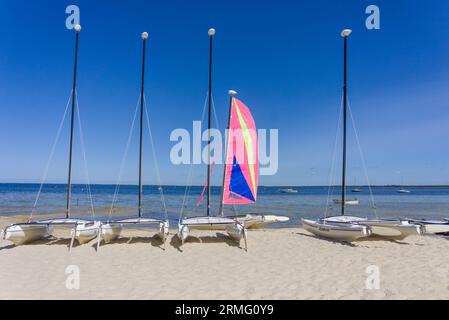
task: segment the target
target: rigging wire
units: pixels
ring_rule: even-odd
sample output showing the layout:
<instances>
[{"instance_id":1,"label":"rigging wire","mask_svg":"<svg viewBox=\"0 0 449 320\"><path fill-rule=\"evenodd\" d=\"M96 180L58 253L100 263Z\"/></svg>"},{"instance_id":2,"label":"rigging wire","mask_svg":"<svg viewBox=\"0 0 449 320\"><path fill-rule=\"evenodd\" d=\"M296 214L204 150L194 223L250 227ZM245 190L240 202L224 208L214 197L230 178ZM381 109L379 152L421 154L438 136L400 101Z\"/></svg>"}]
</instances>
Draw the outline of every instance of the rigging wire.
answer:
<instances>
[{"instance_id":1,"label":"rigging wire","mask_svg":"<svg viewBox=\"0 0 449 320\"><path fill-rule=\"evenodd\" d=\"M358 134L358 131L355 125L355 123L352 111L350 105L349 100L349 98L347 103L350 116L352 125L355 135L356 141L359 151L364 171L365 178L367 182L369 191L370 193L370 198L371 204L375 214L376 218L378 217L373 194L371 186L369 179L365 161L365 159L361 146Z\"/></svg>"},{"instance_id":2,"label":"rigging wire","mask_svg":"<svg viewBox=\"0 0 449 320\"><path fill-rule=\"evenodd\" d=\"M163 206L165 218L167 219L168 218L168 214L165 199L161 181L160 173L154 143L151 127L148 112L145 95L143 97L144 102L146 119L147 123L147 127L149 132L150 141L152 150L153 161L156 173L156 177L160 193L161 201Z\"/></svg>"},{"instance_id":3,"label":"rigging wire","mask_svg":"<svg viewBox=\"0 0 449 320\"><path fill-rule=\"evenodd\" d=\"M120 188L121 181L124 169L125 162L128 154L132 138L132 134L134 129L138 111L140 102L141 99L139 94L139 97L136 106L135 111L130 129L128 135L127 143L125 149L124 153L122 157L119 173L113 197L109 214L109 218L111 218L117 199Z\"/></svg>"},{"instance_id":4,"label":"rigging wire","mask_svg":"<svg viewBox=\"0 0 449 320\"><path fill-rule=\"evenodd\" d=\"M342 119L343 103L343 98L342 96L340 105L339 116L337 124L335 139L333 151L332 160L329 177L329 184L325 210L325 216L326 218L328 213L329 207L330 198L333 194L333 191L334 187L333 187L335 179L335 168L337 160L338 138Z\"/></svg>"},{"instance_id":5,"label":"rigging wire","mask_svg":"<svg viewBox=\"0 0 449 320\"><path fill-rule=\"evenodd\" d=\"M45 181L46 181L50 165L55 152L56 146L59 140L60 136L64 123L69 107L73 90L70 93L66 106L66 107L59 125L55 139L51 148L51 151L45 167L43 176L39 187L38 192L28 219L28 222L30 222L34 213L44 185Z\"/></svg>"},{"instance_id":6,"label":"rigging wire","mask_svg":"<svg viewBox=\"0 0 449 320\"><path fill-rule=\"evenodd\" d=\"M191 184L191 178L193 174L194 165L192 164L191 163L187 177L186 186L185 190L182 204L179 217L179 222L180 222L183 216L185 206L189 199L191 187L190 182ZM205 116L208 99L208 93L207 91L206 95L201 116L201 124L203 121Z\"/></svg>"},{"instance_id":7,"label":"rigging wire","mask_svg":"<svg viewBox=\"0 0 449 320\"><path fill-rule=\"evenodd\" d=\"M77 115L78 121L79 137L80 139L81 149L83 157L84 168L86 176L86 187L90 204L91 209L92 217L95 218L95 213L93 203L92 192L91 194L90 180L89 173L87 165L87 160L85 146L84 141L84 137L81 122L80 112L78 102L78 93L75 89L76 96L75 100L76 104Z\"/></svg>"}]
</instances>

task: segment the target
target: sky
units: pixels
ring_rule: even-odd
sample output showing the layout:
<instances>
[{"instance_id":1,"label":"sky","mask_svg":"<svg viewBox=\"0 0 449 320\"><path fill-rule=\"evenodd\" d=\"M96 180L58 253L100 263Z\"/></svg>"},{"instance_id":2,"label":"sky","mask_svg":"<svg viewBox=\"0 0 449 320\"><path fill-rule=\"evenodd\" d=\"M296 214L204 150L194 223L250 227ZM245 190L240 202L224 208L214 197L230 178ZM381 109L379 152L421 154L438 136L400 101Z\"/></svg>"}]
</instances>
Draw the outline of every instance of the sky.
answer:
<instances>
[{"instance_id":1,"label":"sky","mask_svg":"<svg viewBox=\"0 0 449 320\"><path fill-rule=\"evenodd\" d=\"M326 1L275 0L169 1L41 1L3 0L0 14L0 182L40 182L72 86L75 33L65 27L66 7L71 4L79 5L81 24L77 89L90 183L116 183L140 88L141 31L149 31L145 90L162 184L203 184L205 179L204 166L195 166L189 179L189 165L174 166L170 161L170 133L177 128L192 130L192 120L200 120L208 82L208 28L215 27L213 92L220 130L225 127L228 108L228 89L238 90L240 99L251 108L258 128L279 130L279 165L276 175L260 177L260 185L328 185L342 93L343 50L342 29L352 28L348 51L348 93L369 178L371 184L449 184L449 18L449 4L446 0L412 1L358 1L354 0ZM64 183L67 175L68 137L69 127L66 121L48 173L47 181ZM366 184L363 165L352 127L348 134L348 183ZM121 183L137 183L138 136L134 132ZM144 141L144 183L157 184L156 171L147 134ZM75 135L73 180L79 183L86 181L79 138ZM365 8L372 3L380 7L380 30L367 30ZM220 184L220 169L215 169L213 183ZM337 161L335 174L339 176L341 163Z\"/></svg>"}]
</instances>

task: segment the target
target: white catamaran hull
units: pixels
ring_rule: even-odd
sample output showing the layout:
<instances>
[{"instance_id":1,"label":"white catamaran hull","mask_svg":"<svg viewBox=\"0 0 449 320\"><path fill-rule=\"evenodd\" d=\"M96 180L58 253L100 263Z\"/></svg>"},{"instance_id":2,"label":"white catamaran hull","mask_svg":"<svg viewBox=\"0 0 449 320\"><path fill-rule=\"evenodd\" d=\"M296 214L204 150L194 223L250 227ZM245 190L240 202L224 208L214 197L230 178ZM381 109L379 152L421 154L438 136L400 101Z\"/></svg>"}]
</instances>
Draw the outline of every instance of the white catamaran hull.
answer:
<instances>
[{"instance_id":1,"label":"white catamaran hull","mask_svg":"<svg viewBox=\"0 0 449 320\"><path fill-rule=\"evenodd\" d=\"M289 217L283 216L270 215L250 214L246 214L248 215L241 216L237 216L236 219L245 226L246 229L261 229L265 227L266 225L274 223L286 222L290 220Z\"/></svg>"},{"instance_id":2,"label":"white catamaran hull","mask_svg":"<svg viewBox=\"0 0 449 320\"><path fill-rule=\"evenodd\" d=\"M15 224L17 225L12 225L4 229L2 239L10 241L14 243L14 245L20 245L32 242L33 241L39 240L46 237L50 235L50 228L48 225L30 224Z\"/></svg>"},{"instance_id":3,"label":"white catamaran hull","mask_svg":"<svg viewBox=\"0 0 449 320\"><path fill-rule=\"evenodd\" d=\"M449 233L449 224L424 224L425 228L425 233L430 234L442 234Z\"/></svg>"},{"instance_id":4,"label":"white catamaran hull","mask_svg":"<svg viewBox=\"0 0 449 320\"><path fill-rule=\"evenodd\" d=\"M178 237L181 241L182 245L186 241L189 236L190 232L190 230L189 226L180 224L178 227Z\"/></svg>"},{"instance_id":5,"label":"white catamaran hull","mask_svg":"<svg viewBox=\"0 0 449 320\"><path fill-rule=\"evenodd\" d=\"M427 234L445 234L449 233L449 220L445 219L443 220L421 219L409 219L407 220L411 223L423 225L424 229L424 233Z\"/></svg>"},{"instance_id":6,"label":"white catamaran hull","mask_svg":"<svg viewBox=\"0 0 449 320\"><path fill-rule=\"evenodd\" d=\"M163 221L163 220L144 218L131 218L102 224L100 228L101 236L106 243L110 242L119 238L124 225L139 225L137 224L146 225L153 225L158 224L158 229L157 236L165 243L169 233L169 221L167 220Z\"/></svg>"},{"instance_id":7,"label":"white catamaran hull","mask_svg":"<svg viewBox=\"0 0 449 320\"><path fill-rule=\"evenodd\" d=\"M169 224L168 219L167 221L161 222L159 225L159 230L158 235L161 240L165 243L166 240L169 234Z\"/></svg>"},{"instance_id":8,"label":"white catamaran hull","mask_svg":"<svg viewBox=\"0 0 449 320\"><path fill-rule=\"evenodd\" d=\"M421 225L408 223L407 221L401 220L384 220L380 219L372 220L365 218L353 216L336 216L322 219L320 221L327 223L340 225L351 224L356 224L370 227L372 236L382 237L393 240L403 240L409 236L416 235L423 235L424 229Z\"/></svg>"},{"instance_id":9,"label":"white catamaran hull","mask_svg":"<svg viewBox=\"0 0 449 320\"><path fill-rule=\"evenodd\" d=\"M370 227L372 231L372 235L386 238L394 240L402 240L410 236L417 235L423 235L424 229L421 225L413 224L409 224L405 222L393 222L378 220L380 221L373 220L369 220L365 222L360 222L360 224L366 225Z\"/></svg>"},{"instance_id":10,"label":"white catamaran hull","mask_svg":"<svg viewBox=\"0 0 449 320\"><path fill-rule=\"evenodd\" d=\"M122 229L122 225L120 224L113 224L107 223L101 225L100 232L101 238L105 241L103 242L108 243L117 239L120 237Z\"/></svg>"},{"instance_id":11,"label":"white catamaran hull","mask_svg":"<svg viewBox=\"0 0 449 320\"><path fill-rule=\"evenodd\" d=\"M183 245L185 241L186 241L190 234L191 230L197 230L220 231L226 231L231 238L238 242L243 238L245 239L245 248L246 246L246 230L245 226L236 220L224 217L196 217L190 218L183 219L180 223L178 227L178 236Z\"/></svg>"},{"instance_id":12,"label":"white catamaran hull","mask_svg":"<svg viewBox=\"0 0 449 320\"><path fill-rule=\"evenodd\" d=\"M97 221L95 222L82 223L75 226L72 230L72 238L73 236L77 240L79 244L84 244L92 240L97 237L100 231L101 223L102 222Z\"/></svg>"},{"instance_id":13,"label":"white catamaran hull","mask_svg":"<svg viewBox=\"0 0 449 320\"><path fill-rule=\"evenodd\" d=\"M362 238L368 237L371 233L370 227L353 224L347 224L343 225L331 224L305 219L301 219L304 229L317 236L333 240L340 241L349 241L347 242L355 241Z\"/></svg>"}]
</instances>

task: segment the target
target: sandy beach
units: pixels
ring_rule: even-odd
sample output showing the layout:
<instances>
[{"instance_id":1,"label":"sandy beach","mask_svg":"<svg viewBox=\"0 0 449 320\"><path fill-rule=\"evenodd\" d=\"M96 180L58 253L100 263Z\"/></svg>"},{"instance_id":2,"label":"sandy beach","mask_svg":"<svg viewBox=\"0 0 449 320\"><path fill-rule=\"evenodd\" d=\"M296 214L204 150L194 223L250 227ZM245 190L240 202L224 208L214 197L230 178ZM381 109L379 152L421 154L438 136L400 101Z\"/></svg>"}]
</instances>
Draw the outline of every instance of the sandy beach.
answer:
<instances>
[{"instance_id":1,"label":"sandy beach","mask_svg":"<svg viewBox=\"0 0 449 320\"><path fill-rule=\"evenodd\" d=\"M215 232L196 233L199 237L192 239L180 249L177 238L171 235L165 249L160 247L159 240L147 237L149 230L126 230L123 238L116 242L104 245L96 252L94 242L79 246L68 252L68 240L50 240L17 247L6 241L0 246L0 299L7 299L449 299L449 238L432 236L412 237L400 242L374 240L362 241L351 244L341 244L315 238L299 227L248 232L248 252L238 246L225 235ZM368 288L366 283L374 265L379 271L379 288ZM66 283L74 268L79 271L79 289L67 289ZM9 222L2 219L2 226Z\"/></svg>"}]
</instances>

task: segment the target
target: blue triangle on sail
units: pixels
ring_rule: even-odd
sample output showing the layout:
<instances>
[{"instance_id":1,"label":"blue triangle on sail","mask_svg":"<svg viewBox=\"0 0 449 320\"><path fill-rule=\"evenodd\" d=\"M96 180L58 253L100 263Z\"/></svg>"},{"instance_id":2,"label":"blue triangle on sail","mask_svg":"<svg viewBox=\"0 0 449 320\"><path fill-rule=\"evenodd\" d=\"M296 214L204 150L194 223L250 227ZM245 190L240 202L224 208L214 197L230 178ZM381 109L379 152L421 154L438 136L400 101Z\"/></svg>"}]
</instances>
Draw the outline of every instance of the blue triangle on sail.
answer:
<instances>
[{"instance_id":1,"label":"blue triangle on sail","mask_svg":"<svg viewBox=\"0 0 449 320\"><path fill-rule=\"evenodd\" d=\"M232 168L229 187L231 192L246 198L254 202L255 202L255 200L247 182L243 174L240 166L237 162L236 158L234 155L233 162L233 166Z\"/></svg>"}]
</instances>

